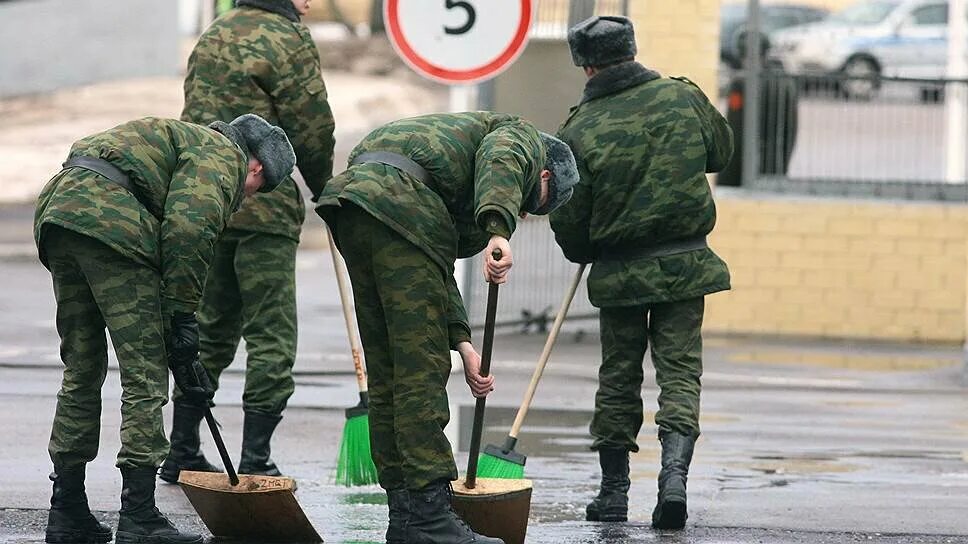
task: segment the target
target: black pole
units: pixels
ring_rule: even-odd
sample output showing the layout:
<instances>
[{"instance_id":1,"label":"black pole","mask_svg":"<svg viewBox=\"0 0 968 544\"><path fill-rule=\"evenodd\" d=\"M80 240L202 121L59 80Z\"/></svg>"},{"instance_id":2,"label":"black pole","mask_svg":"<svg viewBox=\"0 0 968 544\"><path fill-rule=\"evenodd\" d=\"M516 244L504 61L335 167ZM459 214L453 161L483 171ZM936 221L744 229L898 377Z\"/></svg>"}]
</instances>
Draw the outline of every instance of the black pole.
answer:
<instances>
[{"instance_id":1,"label":"black pole","mask_svg":"<svg viewBox=\"0 0 968 544\"><path fill-rule=\"evenodd\" d=\"M239 479L228 453L220 433L218 429L218 425L211 411L211 407L206 406L205 414L205 418L217 447L221 458L228 474L231 485L234 486L239 484Z\"/></svg>"},{"instance_id":2,"label":"black pole","mask_svg":"<svg viewBox=\"0 0 968 544\"><path fill-rule=\"evenodd\" d=\"M476 487L477 470L481 444L486 397L477 399L472 430L465 484L465 488L472 489ZM481 357L481 375L485 377L489 375L496 317L497 299L499 285L495 283L489 283L485 323ZM491 255L496 260L500 260L502 256L501 250L497 249Z\"/></svg>"}]
</instances>

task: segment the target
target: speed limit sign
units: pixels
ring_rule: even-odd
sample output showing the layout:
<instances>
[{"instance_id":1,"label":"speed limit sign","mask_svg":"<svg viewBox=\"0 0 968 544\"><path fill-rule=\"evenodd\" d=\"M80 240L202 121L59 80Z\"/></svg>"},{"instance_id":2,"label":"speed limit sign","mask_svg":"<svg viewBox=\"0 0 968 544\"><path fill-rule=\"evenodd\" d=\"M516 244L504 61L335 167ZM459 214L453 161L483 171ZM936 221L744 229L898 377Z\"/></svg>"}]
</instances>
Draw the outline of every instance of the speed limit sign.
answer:
<instances>
[{"instance_id":1,"label":"speed limit sign","mask_svg":"<svg viewBox=\"0 0 968 544\"><path fill-rule=\"evenodd\" d=\"M533 13L532 0L385 0L384 17L391 43L407 64L421 75L440 82L452 84L471 84L494 77L513 63L526 46Z\"/></svg>"}]
</instances>

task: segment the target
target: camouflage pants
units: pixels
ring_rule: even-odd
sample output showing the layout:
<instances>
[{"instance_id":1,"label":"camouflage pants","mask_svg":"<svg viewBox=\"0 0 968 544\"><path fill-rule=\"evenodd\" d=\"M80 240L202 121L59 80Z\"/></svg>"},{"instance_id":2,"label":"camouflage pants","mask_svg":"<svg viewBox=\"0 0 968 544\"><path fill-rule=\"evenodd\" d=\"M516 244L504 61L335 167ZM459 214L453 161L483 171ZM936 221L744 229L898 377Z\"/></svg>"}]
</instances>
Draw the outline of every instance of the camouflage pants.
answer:
<instances>
[{"instance_id":1,"label":"camouflage pants","mask_svg":"<svg viewBox=\"0 0 968 544\"><path fill-rule=\"evenodd\" d=\"M693 436L699 436L699 421L702 363L702 346L701 329L704 311L704 299L700 297L688 300L631 307L601 307L600 316L602 363L599 373L599 388L596 395L596 408L590 429L594 440L592 448L621 448L638 451L636 438L643 422L643 407L641 393L643 378L643 360L650 343L657 384L660 390L655 421L661 433L670 431Z\"/></svg>"},{"instance_id":2,"label":"camouflage pants","mask_svg":"<svg viewBox=\"0 0 968 544\"><path fill-rule=\"evenodd\" d=\"M423 252L392 230L356 206L345 204L336 214L336 235L351 278L359 327L369 376L369 415L372 455L379 474L379 484L386 489L418 489L438 479L456 479L457 471L450 444L443 431L450 418L446 388L451 368L447 322L448 280L446 273Z\"/></svg>"},{"instance_id":3,"label":"camouflage pants","mask_svg":"<svg viewBox=\"0 0 968 544\"><path fill-rule=\"evenodd\" d=\"M157 271L122 256L97 240L59 227L47 227L42 243L48 259L57 307L56 324L61 341L60 352L65 367L49 444L49 454L55 467L83 464L92 461L98 453L101 411L101 389L107 373L108 354L104 329L108 329L119 363L122 389L121 408L120 450L117 457L117 466L123 468L158 467L169 452L163 425L162 408L168 401L168 370L164 339L166 334L160 303L160 276Z\"/></svg>"},{"instance_id":4,"label":"camouflage pants","mask_svg":"<svg viewBox=\"0 0 968 544\"><path fill-rule=\"evenodd\" d=\"M294 390L292 371L295 360L297 340L297 322L295 292L295 262L297 242L284 236L227 229L217 243L198 312L200 331L200 358L217 388L220 375L233 362L241 338L245 338L247 355L243 408L247 410L276 415L283 411ZM174 397L178 400L181 394L176 390Z\"/></svg>"}]
</instances>

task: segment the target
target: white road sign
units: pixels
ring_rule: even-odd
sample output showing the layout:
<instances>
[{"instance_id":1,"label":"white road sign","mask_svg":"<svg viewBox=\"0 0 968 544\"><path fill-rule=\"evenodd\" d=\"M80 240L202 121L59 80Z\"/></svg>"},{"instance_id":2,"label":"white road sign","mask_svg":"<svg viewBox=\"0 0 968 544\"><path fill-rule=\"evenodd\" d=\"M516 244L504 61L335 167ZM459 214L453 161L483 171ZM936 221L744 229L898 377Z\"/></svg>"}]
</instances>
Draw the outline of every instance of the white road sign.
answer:
<instances>
[{"instance_id":1,"label":"white road sign","mask_svg":"<svg viewBox=\"0 0 968 544\"><path fill-rule=\"evenodd\" d=\"M469 84L492 78L509 66L523 50L526 45L533 14L533 0L384 0L384 18L390 40L400 56L418 73L433 80L453 84Z\"/></svg>"}]
</instances>

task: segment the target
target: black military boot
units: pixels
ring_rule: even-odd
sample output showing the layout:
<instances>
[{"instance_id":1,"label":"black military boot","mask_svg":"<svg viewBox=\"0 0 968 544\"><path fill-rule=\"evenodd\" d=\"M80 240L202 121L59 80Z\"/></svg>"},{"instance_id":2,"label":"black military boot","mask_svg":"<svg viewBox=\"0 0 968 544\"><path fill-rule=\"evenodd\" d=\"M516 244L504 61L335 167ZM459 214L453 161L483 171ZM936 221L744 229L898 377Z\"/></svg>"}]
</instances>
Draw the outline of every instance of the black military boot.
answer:
<instances>
[{"instance_id":1,"label":"black military boot","mask_svg":"<svg viewBox=\"0 0 968 544\"><path fill-rule=\"evenodd\" d=\"M630 487L629 470L629 451L625 449L602 448L598 451L602 475L602 480L599 494L586 508L586 521L621 522L627 521L628 511L628 492Z\"/></svg>"},{"instance_id":2,"label":"black military boot","mask_svg":"<svg viewBox=\"0 0 968 544\"><path fill-rule=\"evenodd\" d=\"M237 471L242 474L273 476L281 476L281 472L270 458L270 442L272 434L283 416L251 411L246 411L244 417L241 460Z\"/></svg>"},{"instance_id":3,"label":"black military boot","mask_svg":"<svg viewBox=\"0 0 968 544\"><path fill-rule=\"evenodd\" d=\"M169 455L162 465L159 476L163 481L176 484L181 470L186 470L208 472L222 472L222 469L210 463L200 451L200 438L199 427L205 413L205 408L181 402L175 402L174 406Z\"/></svg>"},{"instance_id":4,"label":"black military boot","mask_svg":"<svg viewBox=\"0 0 968 544\"><path fill-rule=\"evenodd\" d=\"M658 500L652 516L652 527L658 529L683 529L687 518L687 509L686 486L688 471L692 457L696 438L672 432L660 434L660 440L662 445L661 470L658 476Z\"/></svg>"},{"instance_id":5,"label":"black military boot","mask_svg":"<svg viewBox=\"0 0 968 544\"><path fill-rule=\"evenodd\" d=\"M409 522L406 526L405 542L409 544L504 544L503 540L476 534L470 528L453 510L451 504L452 491L449 480L438 480L421 489L409 491L409 503L410 509Z\"/></svg>"},{"instance_id":6,"label":"black military boot","mask_svg":"<svg viewBox=\"0 0 968 544\"><path fill-rule=\"evenodd\" d=\"M156 469L152 467L131 469L121 468L122 478L121 506L115 544L202 544L203 538L197 534L180 532L156 507L155 500Z\"/></svg>"},{"instance_id":7,"label":"black military boot","mask_svg":"<svg viewBox=\"0 0 968 544\"><path fill-rule=\"evenodd\" d=\"M389 522L386 534L386 544L407 544L406 531L410 516L409 493L406 489L398 490L387 490L387 500L389 511Z\"/></svg>"},{"instance_id":8,"label":"black military boot","mask_svg":"<svg viewBox=\"0 0 968 544\"><path fill-rule=\"evenodd\" d=\"M48 544L90 544L111 542L112 532L110 527L99 522L92 514L89 508L85 491L85 464L72 467L55 467L55 471L49 476L53 484L53 488L45 540Z\"/></svg>"}]
</instances>

